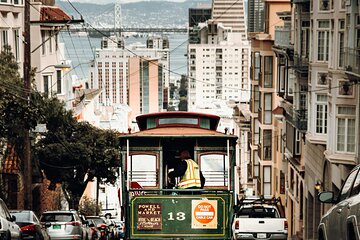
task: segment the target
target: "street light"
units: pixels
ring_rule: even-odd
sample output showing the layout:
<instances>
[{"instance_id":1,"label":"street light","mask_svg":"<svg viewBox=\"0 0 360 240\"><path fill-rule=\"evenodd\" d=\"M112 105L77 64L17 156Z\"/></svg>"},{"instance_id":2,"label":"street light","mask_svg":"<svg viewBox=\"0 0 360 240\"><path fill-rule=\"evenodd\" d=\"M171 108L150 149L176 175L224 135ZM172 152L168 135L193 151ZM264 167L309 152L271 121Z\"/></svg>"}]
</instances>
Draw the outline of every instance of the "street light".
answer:
<instances>
[{"instance_id":1,"label":"street light","mask_svg":"<svg viewBox=\"0 0 360 240\"><path fill-rule=\"evenodd\" d=\"M46 66L46 67L39 71L36 71L36 73L40 73L51 67L53 67L55 69L60 69L66 71L72 67L68 64L64 64L64 63L62 64L55 64Z\"/></svg>"}]
</instances>

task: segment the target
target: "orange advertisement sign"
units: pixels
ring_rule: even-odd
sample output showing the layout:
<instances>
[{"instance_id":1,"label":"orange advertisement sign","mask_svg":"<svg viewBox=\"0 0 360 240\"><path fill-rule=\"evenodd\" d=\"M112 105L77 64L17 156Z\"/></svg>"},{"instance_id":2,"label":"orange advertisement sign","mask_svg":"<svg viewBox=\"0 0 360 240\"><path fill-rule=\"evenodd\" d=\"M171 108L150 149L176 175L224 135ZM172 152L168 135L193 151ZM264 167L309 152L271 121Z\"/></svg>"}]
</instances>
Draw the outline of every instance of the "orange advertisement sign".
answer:
<instances>
[{"instance_id":1,"label":"orange advertisement sign","mask_svg":"<svg viewBox=\"0 0 360 240\"><path fill-rule=\"evenodd\" d=\"M215 200L192 200L192 228L201 229L216 229L217 227L217 201Z\"/></svg>"}]
</instances>

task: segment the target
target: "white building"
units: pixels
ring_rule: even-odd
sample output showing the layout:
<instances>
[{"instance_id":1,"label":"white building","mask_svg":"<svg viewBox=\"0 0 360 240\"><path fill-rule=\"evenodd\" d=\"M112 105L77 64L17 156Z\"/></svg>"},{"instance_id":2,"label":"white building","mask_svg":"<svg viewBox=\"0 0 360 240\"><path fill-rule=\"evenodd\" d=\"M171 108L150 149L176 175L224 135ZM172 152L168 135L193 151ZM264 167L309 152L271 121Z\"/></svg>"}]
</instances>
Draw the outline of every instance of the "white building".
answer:
<instances>
[{"instance_id":1,"label":"white building","mask_svg":"<svg viewBox=\"0 0 360 240\"><path fill-rule=\"evenodd\" d=\"M207 24L201 23L199 32L200 40L200 44L189 44L188 49L188 74L189 78L188 97L188 107L189 111L195 111L200 107L208 104L215 100L232 100L238 102L249 102L249 73L250 46L247 41L239 41L238 33L233 33L231 27L224 27L222 23L210 19Z\"/></svg>"},{"instance_id":2,"label":"white building","mask_svg":"<svg viewBox=\"0 0 360 240\"><path fill-rule=\"evenodd\" d=\"M96 55L94 63L91 65L90 72L89 87L95 89L103 90L98 99L99 104L110 106L116 104L127 104L129 98L128 93L129 85L128 61L130 57L138 56L142 58L151 59L159 59L159 63L161 63L164 69L169 69L169 49L148 48L144 45L135 45L124 47L124 43L122 37L111 36L111 37L102 39L102 48L96 50ZM165 74L164 86L169 86L169 75ZM152 45L152 47L156 47L156 45Z\"/></svg>"}]
</instances>

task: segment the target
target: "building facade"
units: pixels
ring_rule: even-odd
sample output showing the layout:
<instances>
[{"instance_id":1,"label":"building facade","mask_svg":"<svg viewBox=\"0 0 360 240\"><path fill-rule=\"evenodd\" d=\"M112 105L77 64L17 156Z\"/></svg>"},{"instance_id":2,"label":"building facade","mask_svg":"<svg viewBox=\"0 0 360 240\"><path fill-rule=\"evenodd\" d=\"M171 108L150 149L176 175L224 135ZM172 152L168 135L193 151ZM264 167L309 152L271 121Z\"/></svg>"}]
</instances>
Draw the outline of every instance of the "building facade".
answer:
<instances>
[{"instance_id":1,"label":"building facade","mask_svg":"<svg viewBox=\"0 0 360 240\"><path fill-rule=\"evenodd\" d=\"M168 43L165 39L161 40L152 38L147 41L148 47L141 45L136 45L125 47L122 37L111 36L113 37L102 39L102 48L96 50L96 57L90 68L90 73L89 84L90 88L101 89L102 91L99 96L98 103L107 106L119 104L129 104L130 99L129 90L131 88L130 79L142 74L143 67L139 71L130 73L129 70L129 59L134 58L145 60L149 59L151 60L149 65L153 65L162 70L160 77L159 78L162 82L160 86L163 92L160 96L162 102L161 106L156 111L161 111L167 107L168 99L168 95L169 75L167 69L169 69L169 48L157 48L157 46L168 47ZM156 63L152 62L155 59L157 59Z\"/></svg>"}]
</instances>

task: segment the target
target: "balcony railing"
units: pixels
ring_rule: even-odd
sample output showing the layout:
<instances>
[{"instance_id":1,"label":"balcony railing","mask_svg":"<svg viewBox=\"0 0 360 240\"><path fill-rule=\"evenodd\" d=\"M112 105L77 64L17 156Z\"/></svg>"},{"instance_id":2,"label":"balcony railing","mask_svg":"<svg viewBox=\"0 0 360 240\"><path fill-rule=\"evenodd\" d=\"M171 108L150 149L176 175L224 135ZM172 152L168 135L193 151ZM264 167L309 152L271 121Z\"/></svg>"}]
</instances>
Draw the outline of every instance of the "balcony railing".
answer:
<instances>
[{"instance_id":1,"label":"balcony railing","mask_svg":"<svg viewBox=\"0 0 360 240\"><path fill-rule=\"evenodd\" d=\"M296 127L299 131L304 132L307 130L307 110L305 109L301 109L303 110L295 110L294 109L293 114L288 114L290 113L286 112L286 119Z\"/></svg>"},{"instance_id":2,"label":"balcony railing","mask_svg":"<svg viewBox=\"0 0 360 240\"><path fill-rule=\"evenodd\" d=\"M279 26L275 28L275 44L273 45L286 48L290 48L291 46L290 40L291 34L291 30L286 27L279 27Z\"/></svg>"},{"instance_id":3,"label":"balcony railing","mask_svg":"<svg viewBox=\"0 0 360 240\"><path fill-rule=\"evenodd\" d=\"M360 76L360 49L357 49L345 48L345 71L351 73L355 74Z\"/></svg>"},{"instance_id":4,"label":"balcony railing","mask_svg":"<svg viewBox=\"0 0 360 240\"><path fill-rule=\"evenodd\" d=\"M308 72L309 60L303 56L300 55L296 53L294 55L294 63L293 67L296 71L303 72Z\"/></svg>"}]
</instances>

